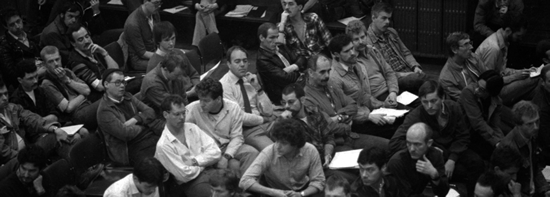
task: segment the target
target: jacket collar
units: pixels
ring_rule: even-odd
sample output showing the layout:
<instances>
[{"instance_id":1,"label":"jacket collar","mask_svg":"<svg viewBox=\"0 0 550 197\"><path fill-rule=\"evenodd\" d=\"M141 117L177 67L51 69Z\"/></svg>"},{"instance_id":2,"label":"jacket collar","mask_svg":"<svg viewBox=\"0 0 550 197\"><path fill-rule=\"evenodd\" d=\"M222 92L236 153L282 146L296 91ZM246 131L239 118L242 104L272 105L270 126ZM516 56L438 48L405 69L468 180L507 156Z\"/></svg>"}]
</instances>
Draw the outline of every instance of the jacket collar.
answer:
<instances>
[{"instance_id":1,"label":"jacket collar","mask_svg":"<svg viewBox=\"0 0 550 197\"><path fill-rule=\"evenodd\" d=\"M334 59L332 61L332 69L338 73L341 77L345 76L355 65L349 66L348 67L347 71L342 64Z\"/></svg>"}]
</instances>

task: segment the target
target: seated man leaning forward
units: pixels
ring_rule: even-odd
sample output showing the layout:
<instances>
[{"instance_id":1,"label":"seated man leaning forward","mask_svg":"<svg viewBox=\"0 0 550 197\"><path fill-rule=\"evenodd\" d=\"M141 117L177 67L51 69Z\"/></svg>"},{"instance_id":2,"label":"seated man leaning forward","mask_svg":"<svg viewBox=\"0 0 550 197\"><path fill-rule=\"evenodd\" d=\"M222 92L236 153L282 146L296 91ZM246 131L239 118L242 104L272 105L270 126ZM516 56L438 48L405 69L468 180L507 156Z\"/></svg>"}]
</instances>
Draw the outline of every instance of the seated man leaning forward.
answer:
<instances>
[{"instance_id":1,"label":"seated man leaning forward","mask_svg":"<svg viewBox=\"0 0 550 197\"><path fill-rule=\"evenodd\" d=\"M165 175L168 175L165 168L162 165L156 158L152 157L148 157L139 162L134 169L132 173L114 183L107 188L104 193L103 197L129 197L138 196L159 197L159 185L162 185Z\"/></svg>"},{"instance_id":2,"label":"seated man leaning forward","mask_svg":"<svg viewBox=\"0 0 550 197\"><path fill-rule=\"evenodd\" d=\"M189 116L186 117L186 122L193 123L203 130L208 135L213 138L223 153L223 158L221 158L217 164L217 167L222 169L229 168L235 171L240 175L245 172L257 156L259 151L244 141L242 133L243 129L243 112L238 105L234 102L222 97L223 91L221 83L211 78L205 78L195 87L199 96L199 100L192 103L187 106ZM268 139L267 136L263 136Z\"/></svg>"},{"instance_id":3,"label":"seated man leaning forward","mask_svg":"<svg viewBox=\"0 0 550 197\"><path fill-rule=\"evenodd\" d=\"M163 115L167 122L161 137L156 146L155 157L159 160L172 176L172 180L167 183L166 189L169 196L181 196L183 195L197 197L211 197L212 195L208 181L213 171L212 167L221 159L221 152L214 140L196 125L185 121L186 111L183 98L176 95L171 95L166 98L161 105L163 111Z\"/></svg>"},{"instance_id":4,"label":"seated man leaning forward","mask_svg":"<svg viewBox=\"0 0 550 197\"><path fill-rule=\"evenodd\" d=\"M56 191L53 191L52 178L42 171L46 167L47 157L43 149L35 145L31 145L21 150L17 158L19 164L20 164L15 172L6 177L2 177L3 180L0 183L0 196L5 197L28 197L49 196L53 196Z\"/></svg>"},{"instance_id":5,"label":"seated man leaning forward","mask_svg":"<svg viewBox=\"0 0 550 197\"><path fill-rule=\"evenodd\" d=\"M404 192L409 195L415 195L422 194L428 184L431 183L434 194L438 196L446 196L449 190L448 180L445 171L444 160L441 152L432 146L433 142L432 136L434 131L425 123L416 123L408 129L406 136L407 149L404 149L394 154L388 162L387 170L404 181L405 182L410 184L410 189Z\"/></svg>"},{"instance_id":6,"label":"seated man leaning forward","mask_svg":"<svg viewBox=\"0 0 550 197\"><path fill-rule=\"evenodd\" d=\"M324 187L325 177L323 171L320 157L315 147L309 143L305 142L305 134L297 119L287 119L276 122L272 130L272 135L276 142L263 150L242 177L239 186L247 191L256 192L265 195L280 197L293 196L321 196ZM265 177L265 186L260 183L260 177Z\"/></svg>"},{"instance_id":7,"label":"seated man leaning forward","mask_svg":"<svg viewBox=\"0 0 550 197\"><path fill-rule=\"evenodd\" d=\"M100 131L103 133L109 157L113 162L119 165L131 165L135 164L144 158L153 156L156 144L165 122L155 118L154 110L143 103L129 93L125 91L126 82L124 79L124 75L121 70L115 69L107 69L103 74L103 85L106 89L104 96L99 101L99 106L97 112L97 118Z\"/></svg>"}]
</instances>

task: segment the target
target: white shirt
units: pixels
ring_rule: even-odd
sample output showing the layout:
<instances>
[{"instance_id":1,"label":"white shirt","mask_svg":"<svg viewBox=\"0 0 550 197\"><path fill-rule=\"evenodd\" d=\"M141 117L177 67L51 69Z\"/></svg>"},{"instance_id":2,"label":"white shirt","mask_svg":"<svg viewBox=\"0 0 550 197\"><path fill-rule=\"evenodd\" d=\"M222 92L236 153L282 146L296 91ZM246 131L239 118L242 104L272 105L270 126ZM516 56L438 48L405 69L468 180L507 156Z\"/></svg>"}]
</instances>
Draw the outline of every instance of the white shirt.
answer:
<instances>
[{"instance_id":1,"label":"white shirt","mask_svg":"<svg viewBox=\"0 0 550 197\"><path fill-rule=\"evenodd\" d=\"M159 195L158 186L155 190L151 195L145 195L140 193L137 188L134 182L133 178L133 174L130 174L125 177L114 183L108 187L103 196L106 197L159 197Z\"/></svg>"},{"instance_id":2,"label":"white shirt","mask_svg":"<svg viewBox=\"0 0 550 197\"><path fill-rule=\"evenodd\" d=\"M157 143L156 149L154 157L158 159L162 164L176 179L178 184L186 183L194 179L203 171L205 166L209 166L218 162L221 157L221 152L214 140L193 123L184 123L184 128L185 136L187 146L182 143L165 127L161 136ZM192 161L193 157L200 166L193 166Z\"/></svg>"}]
</instances>

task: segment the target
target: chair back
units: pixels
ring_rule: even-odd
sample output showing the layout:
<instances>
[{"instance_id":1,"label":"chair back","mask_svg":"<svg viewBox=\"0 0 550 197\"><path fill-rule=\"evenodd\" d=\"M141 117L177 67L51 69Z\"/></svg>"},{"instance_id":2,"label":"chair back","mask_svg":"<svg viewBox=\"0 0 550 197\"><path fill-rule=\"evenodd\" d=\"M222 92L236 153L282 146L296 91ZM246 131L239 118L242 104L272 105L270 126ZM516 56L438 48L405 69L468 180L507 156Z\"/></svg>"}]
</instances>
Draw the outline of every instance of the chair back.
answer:
<instances>
[{"instance_id":1,"label":"chair back","mask_svg":"<svg viewBox=\"0 0 550 197\"><path fill-rule=\"evenodd\" d=\"M57 191L67 184L73 184L74 182L73 178L74 176L74 171L72 170L70 165L68 161L64 159L60 159L47 167L44 171L45 174L47 174L51 182L53 191Z\"/></svg>"},{"instance_id":2,"label":"chair back","mask_svg":"<svg viewBox=\"0 0 550 197\"><path fill-rule=\"evenodd\" d=\"M202 70L202 63L201 56L200 56L198 51L196 50L191 50L189 51L185 51L185 54L194 68L195 68L195 70L201 74L205 71Z\"/></svg>"},{"instance_id":3,"label":"chair back","mask_svg":"<svg viewBox=\"0 0 550 197\"><path fill-rule=\"evenodd\" d=\"M218 34L216 33L211 33L205 37L201 40L200 40L198 48L201 56L203 65L206 65L212 62L216 63L222 59L224 54L224 48L220 38Z\"/></svg>"},{"instance_id":4,"label":"chair back","mask_svg":"<svg viewBox=\"0 0 550 197\"><path fill-rule=\"evenodd\" d=\"M113 59L118 65L121 70L124 70L125 66L124 55L122 49L122 47L115 41L116 42L112 42L105 46L104 48Z\"/></svg>"},{"instance_id":5,"label":"chair back","mask_svg":"<svg viewBox=\"0 0 550 197\"><path fill-rule=\"evenodd\" d=\"M97 164L104 162L106 157L106 149L104 141L100 137L97 133L92 133L75 144L71 149L69 153L69 160L70 164L74 167L76 173L81 173L90 167Z\"/></svg>"}]
</instances>

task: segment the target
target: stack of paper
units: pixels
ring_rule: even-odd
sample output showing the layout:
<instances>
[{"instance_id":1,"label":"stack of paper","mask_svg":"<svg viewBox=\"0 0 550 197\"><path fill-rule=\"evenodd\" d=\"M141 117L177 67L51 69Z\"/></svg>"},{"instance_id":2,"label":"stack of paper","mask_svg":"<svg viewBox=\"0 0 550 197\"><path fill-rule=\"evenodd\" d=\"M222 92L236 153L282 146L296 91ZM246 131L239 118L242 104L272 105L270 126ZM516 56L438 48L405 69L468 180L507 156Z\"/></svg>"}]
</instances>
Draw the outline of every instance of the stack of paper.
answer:
<instances>
[{"instance_id":1,"label":"stack of paper","mask_svg":"<svg viewBox=\"0 0 550 197\"><path fill-rule=\"evenodd\" d=\"M188 8L182 5L178 5L180 6L177 6L173 8L168 8L163 10L163 11L174 14L176 13L184 10Z\"/></svg>"},{"instance_id":2,"label":"stack of paper","mask_svg":"<svg viewBox=\"0 0 550 197\"><path fill-rule=\"evenodd\" d=\"M414 101L418 98L418 96L411 93L407 91L404 91L402 94L397 97L397 102L398 102L404 105L408 105Z\"/></svg>"},{"instance_id":3,"label":"stack of paper","mask_svg":"<svg viewBox=\"0 0 550 197\"><path fill-rule=\"evenodd\" d=\"M227 13L225 16L230 17L242 17L247 16L249 12L253 9L254 6L250 5L237 5L235 9Z\"/></svg>"},{"instance_id":4,"label":"stack of paper","mask_svg":"<svg viewBox=\"0 0 550 197\"><path fill-rule=\"evenodd\" d=\"M362 149L358 149L354 150L337 152L336 152L334 157L329 165L330 170L331 169L340 169L359 168L357 161L357 160Z\"/></svg>"}]
</instances>

